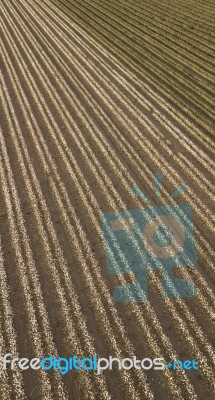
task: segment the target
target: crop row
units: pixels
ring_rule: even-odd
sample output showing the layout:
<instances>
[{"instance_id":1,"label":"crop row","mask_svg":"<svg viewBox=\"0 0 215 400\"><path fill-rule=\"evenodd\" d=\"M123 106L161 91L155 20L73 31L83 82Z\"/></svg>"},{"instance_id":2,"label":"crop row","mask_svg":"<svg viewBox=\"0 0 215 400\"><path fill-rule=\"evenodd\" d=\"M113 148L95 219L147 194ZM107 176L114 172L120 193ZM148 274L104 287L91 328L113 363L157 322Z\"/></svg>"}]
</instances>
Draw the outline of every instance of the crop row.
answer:
<instances>
[{"instance_id":1,"label":"crop row","mask_svg":"<svg viewBox=\"0 0 215 400\"><path fill-rule=\"evenodd\" d=\"M132 52L132 43L129 48L124 39L122 34L111 34L111 29L107 25L107 32L103 30L104 22L99 30L96 24L100 25L99 20L95 17L94 22L90 23L89 10L87 14L83 7L78 9L85 14L85 18L82 18L80 12L79 13L75 11L75 6L73 10L73 15L75 15L81 26L84 26L84 29L90 32L90 34L98 40L109 49L111 53L115 55L127 64L131 66L134 71L138 72L139 76L141 76L154 86L158 88L160 92L165 94L166 98L175 102L178 107L185 113L193 117L201 125L205 126L206 130L210 126L200 117L201 113L201 109L197 114L194 99L191 94L192 101L190 95L181 90L178 84L176 90L176 80L163 73L163 78L161 83L161 73L159 67L164 68L160 63L156 63L154 69L148 58L147 64L143 56L141 59L136 53ZM150 69L154 70L154 78L150 72ZM170 90L167 90L167 83L169 84ZM176 93L181 95L180 101ZM186 98L190 102L185 102ZM201 102L204 111L204 106ZM87 24L85 23L87 17ZM91 30L89 27L91 24Z\"/></svg>"}]
</instances>

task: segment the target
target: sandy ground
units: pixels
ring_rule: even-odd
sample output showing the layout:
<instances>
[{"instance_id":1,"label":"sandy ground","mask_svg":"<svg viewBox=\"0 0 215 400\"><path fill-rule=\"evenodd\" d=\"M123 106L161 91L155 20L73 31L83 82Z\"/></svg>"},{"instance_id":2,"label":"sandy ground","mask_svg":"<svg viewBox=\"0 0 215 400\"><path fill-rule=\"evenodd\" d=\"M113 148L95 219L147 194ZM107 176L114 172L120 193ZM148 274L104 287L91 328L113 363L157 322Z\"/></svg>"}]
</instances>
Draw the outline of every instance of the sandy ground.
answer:
<instances>
[{"instance_id":1,"label":"sandy ground","mask_svg":"<svg viewBox=\"0 0 215 400\"><path fill-rule=\"evenodd\" d=\"M2 33L1 68L2 95L0 149L0 357L10 352L13 356L32 358L53 355L57 357L90 357L96 354L102 357L164 357L165 361L195 359L199 361L199 371L150 370L106 371L99 376L94 372L72 371L63 377L59 373L14 369L0 370L0 396L1 400L24 399L93 399L136 400L203 399L212 400L214 396L214 221L214 156L215 152L213 95L214 91L213 21L215 8L213 1L107 1L2 0L0 5ZM189 189L169 203L189 203L192 208L198 261L195 265L177 269L176 276L193 281L197 294L193 297L165 298L162 294L162 274L159 269L148 273L148 299L144 302L113 302L113 291L116 286L136 280L135 274L108 275L101 218L104 213L142 208L150 205L130 192L134 184L151 200L151 205L166 205L167 197L185 182ZM164 174L160 200L155 195L153 177L158 172Z\"/></svg>"}]
</instances>

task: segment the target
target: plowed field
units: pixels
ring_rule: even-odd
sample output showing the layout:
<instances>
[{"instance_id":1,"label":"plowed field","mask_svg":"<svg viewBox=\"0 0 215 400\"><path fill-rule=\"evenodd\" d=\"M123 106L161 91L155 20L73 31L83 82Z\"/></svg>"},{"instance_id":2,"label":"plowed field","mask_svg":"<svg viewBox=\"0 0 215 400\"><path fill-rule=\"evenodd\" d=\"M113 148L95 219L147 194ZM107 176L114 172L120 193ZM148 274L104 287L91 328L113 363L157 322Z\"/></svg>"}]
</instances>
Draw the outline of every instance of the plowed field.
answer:
<instances>
[{"instance_id":1,"label":"plowed field","mask_svg":"<svg viewBox=\"0 0 215 400\"><path fill-rule=\"evenodd\" d=\"M93 356L127 358L163 358L167 361L193 359L199 362L199 370L174 370L168 367L161 371L137 369L104 371L100 376L94 371L70 371L63 376L60 372L14 368L0 366L0 400L59 400L63 399L130 400L215 399L214 381L215 281L214 275L215 241L215 168L214 112L215 72L214 30L215 6L214 0L52 0L1 0L1 100L0 163L0 358L8 353L17 358L69 357L76 355L80 358ZM109 275L106 261L102 222L103 213L137 209L149 206L143 196L134 196L130 188L135 185L155 205L166 204L166 200L183 182L189 188L171 200L171 204L188 203L192 209L197 263L177 269L176 275L194 283L196 290L194 297L164 297L162 291L162 275L160 269L148 271L148 297L146 301L114 302L113 289L122 284L136 281L135 273ZM163 174L163 183L159 203L155 194L153 174Z\"/></svg>"}]
</instances>

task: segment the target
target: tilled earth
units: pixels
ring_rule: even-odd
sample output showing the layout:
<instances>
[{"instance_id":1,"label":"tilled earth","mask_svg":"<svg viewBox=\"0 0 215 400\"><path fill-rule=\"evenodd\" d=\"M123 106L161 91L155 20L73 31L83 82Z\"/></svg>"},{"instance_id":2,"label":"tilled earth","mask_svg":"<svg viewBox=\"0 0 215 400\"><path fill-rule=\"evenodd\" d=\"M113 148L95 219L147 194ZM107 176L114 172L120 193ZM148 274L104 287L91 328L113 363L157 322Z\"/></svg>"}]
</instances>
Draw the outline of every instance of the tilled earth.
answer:
<instances>
[{"instance_id":1,"label":"tilled earth","mask_svg":"<svg viewBox=\"0 0 215 400\"><path fill-rule=\"evenodd\" d=\"M0 368L0 396L1 400L121 399L125 400L214 399L214 303L214 242L215 238L214 211L214 158L215 152L214 129L214 35L213 26L215 10L214 1L190 0L140 0L85 0L1 0L1 90L2 94L0 144L0 356L10 353L12 357L42 358L51 355L57 357L91 357L96 354L101 357L138 358L164 357L165 361L193 359L199 361L199 370L119 370L105 371L99 376L95 372L71 371L63 377L59 371L53 372ZM196 292L193 297L164 297L162 290L162 270L148 271L148 290L146 302L117 302L113 300L114 287L136 281L135 273L109 275L106 261L102 217L106 213L167 204L189 203L192 209L197 258L195 265L181 265L174 274L195 283ZM169 196L184 182L189 187L172 200ZM163 185L155 190L153 175L163 177ZM130 190L135 184L137 196Z\"/></svg>"}]
</instances>

